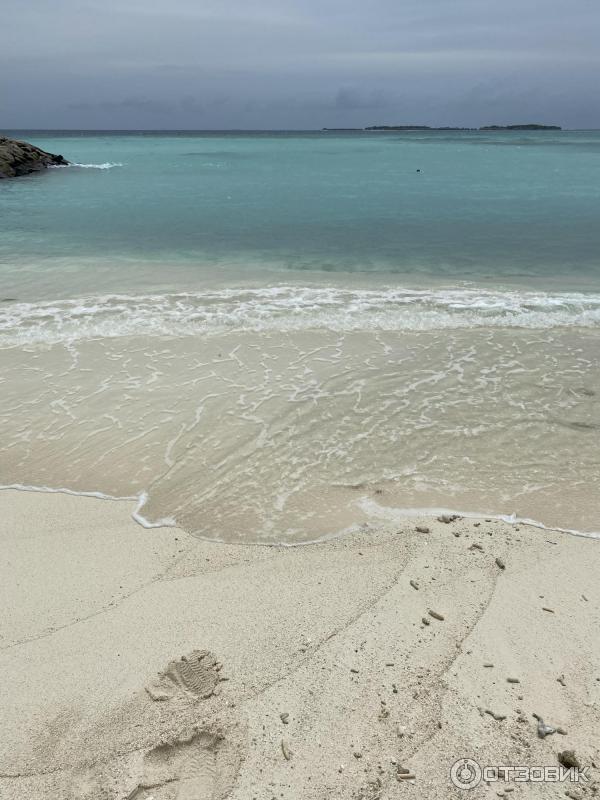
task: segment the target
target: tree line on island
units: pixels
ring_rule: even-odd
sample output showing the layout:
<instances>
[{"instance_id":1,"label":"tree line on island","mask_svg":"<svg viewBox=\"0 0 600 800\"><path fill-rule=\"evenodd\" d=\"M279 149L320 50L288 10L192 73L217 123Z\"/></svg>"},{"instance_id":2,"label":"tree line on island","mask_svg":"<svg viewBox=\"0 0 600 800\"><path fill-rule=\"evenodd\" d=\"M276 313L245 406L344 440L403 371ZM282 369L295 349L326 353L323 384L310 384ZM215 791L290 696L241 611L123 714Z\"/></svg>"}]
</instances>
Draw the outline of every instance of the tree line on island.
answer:
<instances>
[{"instance_id":1,"label":"tree line on island","mask_svg":"<svg viewBox=\"0 0 600 800\"><path fill-rule=\"evenodd\" d=\"M562 130L561 126L553 125L547 125L535 123L529 123L525 124L497 125L482 126L478 128L466 127L444 126L439 127L423 125L374 125L361 128L330 128L326 127L321 130L326 131L501 131L505 130L510 131Z\"/></svg>"}]
</instances>

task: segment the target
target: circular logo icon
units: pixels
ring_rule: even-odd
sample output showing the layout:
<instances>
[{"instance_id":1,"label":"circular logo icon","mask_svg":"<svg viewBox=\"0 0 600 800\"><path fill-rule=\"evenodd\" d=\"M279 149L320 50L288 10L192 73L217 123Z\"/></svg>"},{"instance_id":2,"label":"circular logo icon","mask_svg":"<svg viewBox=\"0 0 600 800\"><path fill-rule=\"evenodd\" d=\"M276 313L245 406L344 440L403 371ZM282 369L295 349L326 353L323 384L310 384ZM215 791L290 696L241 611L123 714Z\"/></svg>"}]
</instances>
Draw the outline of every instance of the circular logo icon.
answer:
<instances>
[{"instance_id":1,"label":"circular logo icon","mask_svg":"<svg viewBox=\"0 0 600 800\"><path fill-rule=\"evenodd\" d=\"M451 781L457 788L466 790L475 788L480 782L482 778L482 770L479 764L472 759L466 758L458 760L452 765L450 773Z\"/></svg>"}]
</instances>

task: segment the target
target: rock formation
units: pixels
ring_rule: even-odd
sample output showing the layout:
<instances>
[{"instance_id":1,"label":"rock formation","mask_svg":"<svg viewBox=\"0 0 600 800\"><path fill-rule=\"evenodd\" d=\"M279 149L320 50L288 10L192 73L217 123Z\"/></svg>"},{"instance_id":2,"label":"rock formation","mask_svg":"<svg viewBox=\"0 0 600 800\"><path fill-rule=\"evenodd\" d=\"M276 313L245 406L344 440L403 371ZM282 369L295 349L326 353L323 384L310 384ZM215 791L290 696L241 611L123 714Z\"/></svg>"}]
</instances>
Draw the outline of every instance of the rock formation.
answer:
<instances>
[{"instance_id":1,"label":"rock formation","mask_svg":"<svg viewBox=\"0 0 600 800\"><path fill-rule=\"evenodd\" d=\"M64 159L62 155L54 155L28 143L0 136L0 179L14 177L38 171L53 165L68 165L68 161Z\"/></svg>"}]
</instances>

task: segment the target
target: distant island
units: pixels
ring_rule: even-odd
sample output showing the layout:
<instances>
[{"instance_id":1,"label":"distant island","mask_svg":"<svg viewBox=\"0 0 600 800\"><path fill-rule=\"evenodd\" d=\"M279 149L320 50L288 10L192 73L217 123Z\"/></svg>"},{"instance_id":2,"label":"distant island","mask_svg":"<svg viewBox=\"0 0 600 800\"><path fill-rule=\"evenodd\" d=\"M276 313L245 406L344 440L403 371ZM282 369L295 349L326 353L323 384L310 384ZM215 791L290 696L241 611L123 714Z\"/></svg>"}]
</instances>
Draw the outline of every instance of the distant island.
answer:
<instances>
[{"instance_id":1,"label":"distant island","mask_svg":"<svg viewBox=\"0 0 600 800\"><path fill-rule=\"evenodd\" d=\"M479 129L483 131L498 130L562 130L561 126L551 125L547 125L532 123L526 124L517 124L501 126L502 125L496 125L484 126Z\"/></svg>"},{"instance_id":2,"label":"distant island","mask_svg":"<svg viewBox=\"0 0 600 800\"><path fill-rule=\"evenodd\" d=\"M490 125L477 128L465 127L445 126L437 127L425 125L374 125L361 128L329 128L325 127L321 130L330 132L343 131L453 131L528 131L551 130L562 130L561 126L553 125L547 125L535 123L528 123L526 124L498 125Z\"/></svg>"}]
</instances>

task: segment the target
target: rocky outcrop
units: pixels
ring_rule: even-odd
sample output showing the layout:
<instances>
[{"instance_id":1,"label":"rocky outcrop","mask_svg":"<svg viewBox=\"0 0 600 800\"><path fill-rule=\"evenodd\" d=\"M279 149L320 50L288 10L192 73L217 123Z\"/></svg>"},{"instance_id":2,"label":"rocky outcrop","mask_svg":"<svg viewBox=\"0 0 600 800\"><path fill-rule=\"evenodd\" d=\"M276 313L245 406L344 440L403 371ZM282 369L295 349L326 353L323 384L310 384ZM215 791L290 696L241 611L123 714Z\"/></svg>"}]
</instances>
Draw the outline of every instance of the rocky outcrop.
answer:
<instances>
[{"instance_id":1,"label":"rocky outcrop","mask_svg":"<svg viewBox=\"0 0 600 800\"><path fill-rule=\"evenodd\" d=\"M54 155L28 143L0 136L0 179L14 177L38 171L53 165L68 165L68 161L61 155Z\"/></svg>"}]
</instances>

